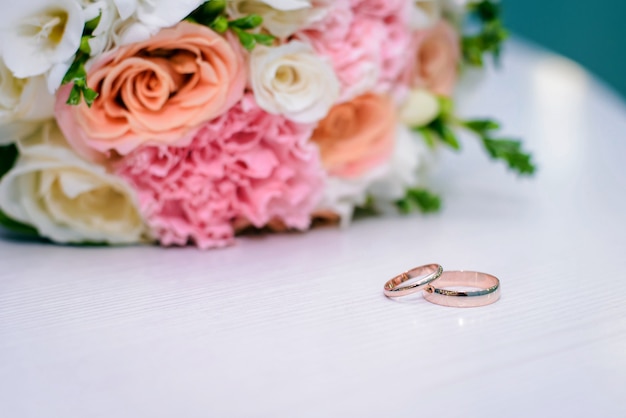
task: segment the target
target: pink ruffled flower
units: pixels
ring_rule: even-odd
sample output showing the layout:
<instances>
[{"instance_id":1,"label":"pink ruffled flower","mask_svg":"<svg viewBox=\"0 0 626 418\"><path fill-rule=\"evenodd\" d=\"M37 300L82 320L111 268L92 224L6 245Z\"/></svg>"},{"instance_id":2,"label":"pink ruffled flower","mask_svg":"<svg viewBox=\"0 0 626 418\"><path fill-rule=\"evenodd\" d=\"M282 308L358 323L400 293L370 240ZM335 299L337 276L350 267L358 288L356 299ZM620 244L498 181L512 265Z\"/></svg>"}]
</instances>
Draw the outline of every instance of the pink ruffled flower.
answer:
<instances>
[{"instance_id":1,"label":"pink ruffled flower","mask_svg":"<svg viewBox=\"0 0 626 418\"><path fill-rule=\"evenodd\" d=\"M351 6L352 8L357 14L377 18L386 18L393 15L398 16L398 15L402 16L407 24L410 15L411 7L411 1L403 0L350 0Z\"/></svg>"},{"instance_id":2,"label":"pink ruffled flower","mask_svg":"<svg viewBox=\"0 0 626 418\"><path fill-rule=\"evenodd\" d=\"M409 3L397 0L387 3L381 0L361 0L359 1L342 1L335 3L325 19L312 28L298 33L296 37L312 44L317 53L330 59L342 85L340 101L348 101L362 94L373 91L382 94L400 95L409 88L401 76L407 72L406 67L411 65L406 53L411 41L411 35L406 10Z\"/></svg>"},{"instance_id":3,"label":"pink ruffled flower","mask_svg":"<svg viewBox=\"0 0 626 418\"><path fill-rule=\"evenodd\" d=\"M190 145L186 147L149 146L140 148L122 159L117 168L117 173L130 182L138 193L143 214L155 235L163 245L185 245L190 241L202 248L222 247L233 243L235 223L244 221L260 228L271 221L281 221L289 228L306 229L310 224L310 217L321 195L324 175L317 148L307 142L312 133L313 126L294 123L282 117L266 113L257 106L252 95L248 94L226 114L202 126Z\"/></svg>"},{"instance_id":4,"label":"pink ruffled flower","mask_svg":"<svg viewBox=\"0 0 626 418\"><path fill-rule=\"evenodd\" d=\"M381 73L379 83L374 92L381 94L389 94L399 102L405 97L411 87L403 75L411 65L411 59L407 52L412 42L411 32L405 17L401 15L395 14L387 17L381 21L385 28L386 35L381 42Z\"/></svg>"},{"instance_id":5,"label":"pink ruffled flower","mask_svg":"<svg viewBox=\"0 0 626 418\"><path fill-rule=\"evenodd\" d=\"M309 36L320 41L323 39L327 42L339 41L345 39L348 35L352 23L354 18L354 14L349 0L336 0L330 7L324 18L307 27L305 33Z\"/></svg>"}]
</instances>

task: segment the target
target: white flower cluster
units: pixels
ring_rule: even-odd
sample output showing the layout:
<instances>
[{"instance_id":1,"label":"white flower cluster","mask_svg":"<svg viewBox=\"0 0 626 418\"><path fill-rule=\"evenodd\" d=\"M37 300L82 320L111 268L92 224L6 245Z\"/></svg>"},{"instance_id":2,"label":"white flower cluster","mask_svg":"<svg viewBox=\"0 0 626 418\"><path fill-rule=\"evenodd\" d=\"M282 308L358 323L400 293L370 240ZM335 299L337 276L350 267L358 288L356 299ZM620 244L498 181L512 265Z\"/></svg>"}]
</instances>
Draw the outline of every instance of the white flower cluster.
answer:
<instances>
[{"instance_id":1,"label":"white flower cluster","mask_svg":"<svg viewBox=\"0 0 626 418\"><path fill-rule=\"evenodd\" d=\"M48 89L52 93L58 88L80 45L85 23L100 16L99 26L94 30L95 38L89 41L94 55L117 46L146 39L162 28L176 24L201 4L201 0L30 0L26 2L12 2L4 4L0 16L0 53L5 65L12 73L14 77L21 79L37 76L43 76L47 79Z\"/></svg>"}]
</instances>

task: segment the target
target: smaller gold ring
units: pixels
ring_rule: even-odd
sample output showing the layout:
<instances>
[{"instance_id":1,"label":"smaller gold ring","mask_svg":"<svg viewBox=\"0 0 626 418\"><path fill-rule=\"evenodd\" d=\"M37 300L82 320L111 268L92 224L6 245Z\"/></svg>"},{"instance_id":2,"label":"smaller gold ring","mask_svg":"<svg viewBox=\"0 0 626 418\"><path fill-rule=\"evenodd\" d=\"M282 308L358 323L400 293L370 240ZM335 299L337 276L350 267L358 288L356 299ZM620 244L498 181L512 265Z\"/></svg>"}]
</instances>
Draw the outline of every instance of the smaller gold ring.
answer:
<instances>
[{"instance_id":1,"label":"smaller gold ring","mask_svg":"<svg viewBox=\"0 0 626 418\"><path fill-rule=\"evenodd\" d=\"M415 293L423 289L442 275L443 269L441 265L437 264L428 264L411 269L393 278L386 282L383 290L386 297L399 297ZM404 286L400 286L404 283L411 280L420 278L421 276L422 278L413 283Z\"/></svg>"},{"instance_id":2,"label":"smaller gold ring","mask_svg":"<svg viewBox=\"0 0 626 418\"><path fill-rule=\"evenodd\" d=\"M469 271L446 271L438 279L436 283L427 285L424 289L424 298L430 302L444 306L457 307L475 307L489 305L500 299L500 282L498 278L492 275L484 273ZM465 290L467 288L475 289L477 290ZM456 290L460 288L463 290Z\"/></svg>"}]
</instances>

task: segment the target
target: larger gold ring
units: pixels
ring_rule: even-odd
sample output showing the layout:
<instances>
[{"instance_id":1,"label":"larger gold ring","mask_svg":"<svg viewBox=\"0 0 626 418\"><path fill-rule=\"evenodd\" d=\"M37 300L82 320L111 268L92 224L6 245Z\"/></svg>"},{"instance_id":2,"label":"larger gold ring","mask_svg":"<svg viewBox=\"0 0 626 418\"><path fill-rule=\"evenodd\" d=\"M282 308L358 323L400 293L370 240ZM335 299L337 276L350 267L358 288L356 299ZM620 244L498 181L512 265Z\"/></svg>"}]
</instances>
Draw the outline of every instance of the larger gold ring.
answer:
<instances>
[{"instance_id":1,"label":"larger gold ring","mask_svg":"<svg viewBox=\"0 0 626 418\"><path fill-rule=\"evenodd\" d=\"M438 278L436 282L429 284L424 288L424 298L430 302L440 305L454 307L475 307L488 305L497 301L500 297L500 283L499 279L492 275L484 273L469 271L446 271Z\"/></svg>"}]
</instances>

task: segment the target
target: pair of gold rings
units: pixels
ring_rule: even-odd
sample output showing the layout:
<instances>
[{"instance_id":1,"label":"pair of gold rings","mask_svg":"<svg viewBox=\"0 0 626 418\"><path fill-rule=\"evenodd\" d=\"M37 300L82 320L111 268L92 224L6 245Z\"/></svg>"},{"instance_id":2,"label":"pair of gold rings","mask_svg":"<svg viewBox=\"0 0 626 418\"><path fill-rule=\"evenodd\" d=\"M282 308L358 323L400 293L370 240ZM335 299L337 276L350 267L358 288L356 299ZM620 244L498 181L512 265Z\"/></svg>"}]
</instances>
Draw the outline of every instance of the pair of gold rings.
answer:
<instances>
[{"instance_id":1,"label":"pair of gold rings","mask_svg":"<svg viewBox=\"0 0 626 418\"><path fill-rule=\"evenodd\" d=\"M484 273L469 271L444 271L440 264L429 264L414 268L395 277L386 282L384 286L384 295L391 298L404 296L422 291L425 299L432 303L453 307L475 307L488 305L497 301L500 297L500 284L499 279L492 275Z\"/></svg>"}]
</instances>

